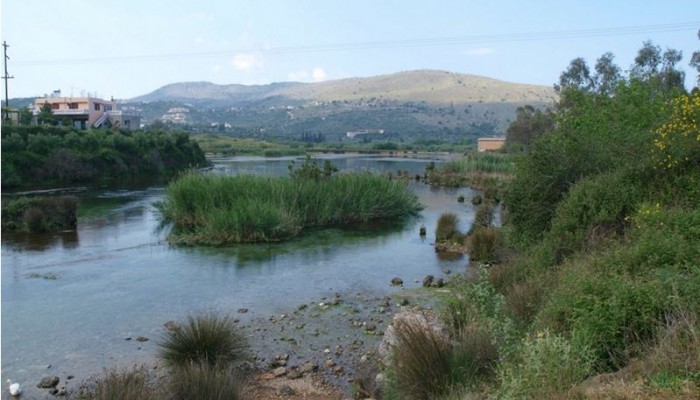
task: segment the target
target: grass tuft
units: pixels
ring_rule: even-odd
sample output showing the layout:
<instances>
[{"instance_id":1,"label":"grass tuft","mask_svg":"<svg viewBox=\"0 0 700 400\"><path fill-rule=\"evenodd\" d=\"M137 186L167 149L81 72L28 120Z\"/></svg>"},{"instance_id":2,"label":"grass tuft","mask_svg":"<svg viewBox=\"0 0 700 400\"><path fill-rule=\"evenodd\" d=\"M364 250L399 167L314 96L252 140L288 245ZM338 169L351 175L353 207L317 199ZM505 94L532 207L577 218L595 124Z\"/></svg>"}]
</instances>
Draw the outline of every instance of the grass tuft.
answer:
<instances>
[{"instance_id":1,"label":"grass tuft","mask_svg":"<svg viewBox=\"0 0 700 400\"><path fill-rule=\"evenodd\" d=\"M160 348L160 357L169 367L184 367L193 364L206 364L212 366L226 366L238 364L246 359L249 353L249 348L247 339L237 328L232 318L225 316L221 317L214 314L207 314L194 317L190 315L187 320L180 328L169 331L159 344Z\"/></svg>"}]
</instances>

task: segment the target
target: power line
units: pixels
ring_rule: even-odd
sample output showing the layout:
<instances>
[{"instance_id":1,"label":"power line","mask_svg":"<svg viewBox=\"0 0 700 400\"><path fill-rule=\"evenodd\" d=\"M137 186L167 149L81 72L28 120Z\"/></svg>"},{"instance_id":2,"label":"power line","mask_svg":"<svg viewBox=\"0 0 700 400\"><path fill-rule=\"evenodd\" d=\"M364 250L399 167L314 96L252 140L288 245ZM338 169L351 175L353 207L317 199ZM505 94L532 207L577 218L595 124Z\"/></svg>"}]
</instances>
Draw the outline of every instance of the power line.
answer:
<instances>
[{"instance_id":1,"label":"power line","mask_svg":"<svg viewBox=\"0 0 700 400\"><path fill-rule=\"evenodd\" d=\"M274 55L281 54L295 54L394 48L424 47L428 46L471 45L527 41L555 40L598 37L608 37L641 34L676 32L695 30L700 26L700 21L679 23L577 30L504 34L444 37L358 42L347 42L307 45L285 46L265 48L245 48L220 51L158 54L109 57L100 57L73 59L54 59L18 61L16 65L31 66L62 65L104 63L154 61L180 59L205 58L212 58L230 56L242 53L257 53Z\"/></svg>"}]
</instances>

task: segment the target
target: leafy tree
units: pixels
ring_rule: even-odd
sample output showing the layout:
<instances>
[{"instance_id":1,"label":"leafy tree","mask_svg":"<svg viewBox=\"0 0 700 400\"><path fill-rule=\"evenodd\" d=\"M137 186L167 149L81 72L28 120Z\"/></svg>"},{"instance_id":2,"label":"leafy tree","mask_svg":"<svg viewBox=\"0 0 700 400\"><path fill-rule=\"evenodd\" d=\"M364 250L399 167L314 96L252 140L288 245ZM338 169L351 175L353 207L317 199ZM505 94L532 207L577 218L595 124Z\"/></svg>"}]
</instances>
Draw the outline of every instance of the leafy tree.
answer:
<instances>
[{"instance_id":1,"label":"leafy tree","mask_svg":"<svg viewBox=\"0 0 700 400\"><path fill-rule=\"evenodd\" d=\"M621 70L618 66L613 63L614 55L610 52L605 52L597 61L595 67L596 74L594 78L596 91L597 92L604 95L609 95L613 94L617 86L622 79Z\"/></svg>"},{"instance_id":2,"label":"leafy tree","mask_svg":"<svg viewBox=\"0 0 700 400\"><path fill-rule=\"evenodd\" d=\"M58 121L53 112L51 104L47 103L43 103L40 108L39 114L38 115L37 120L40 125L50 125L55 126L58 122Z\"/></svg>"},{"instance_id":3,"label":"leafy tree","mask_svg":"<svg viewBox=\"0 0 700 400\"><path fill-rule=\"evenodd\" d=\"M692 67L696 69L696 83L699 87L700 85L700 51L695 51L692 55L689 64ZM700 39L700 30L697 31L698 39Z\"/></svg>"},{"instance_id":4,"label":"leafy tree","mask_svg":"<svg viewBox=\"0 0 700 400\"><path fill-rule=\"evenodd\" d=\"M25 106L19 109L19 124L22 125L31 125L33 118L33 114L31 110L29 110L29 108Z\"/></svg>"},{"instance_id":5,"label":"leafy tree","mask_svg":"<svg viewBox=\"0 0 700 400\"><path fill-rule=\"evenodd\" d=\"M516 118L507 129L506 144L506 151L511 152L516 152L528 150L531 144L536 137L552 130L555 122L554 115L548 108L545 112L530 105L527 105L516 108Z\"/></svg>"},{"instance_id":6,"label":"leafy tree","mask_svg":"<svg viewBox=\"0 0 700 400\"><path fill-rule=\"evenodd\" d=\"M585 60L579 57L572 60L569 66L560 76L558 85L554 85L556 90L561 91L567 88L573 88L587 91L593 88L595 82L591 75L590 70Z\"/></svg>"},{"instance_id":7,"label":"leafy tree","mask_svg":"<svg viewBox=\"0 0 700 400\"><path fill-rule=\"evenodd\" d=\"M638 52L631 70L630 79L637 79L650 84L658 91L665 93L675 90L682 92L685 90L683 85L685 74L675 66L682 60L682 52L672 49L668 49L662 53L660 46L654 45L651 41L643 42L643 46Z\"/></svg>"}]
</instances>

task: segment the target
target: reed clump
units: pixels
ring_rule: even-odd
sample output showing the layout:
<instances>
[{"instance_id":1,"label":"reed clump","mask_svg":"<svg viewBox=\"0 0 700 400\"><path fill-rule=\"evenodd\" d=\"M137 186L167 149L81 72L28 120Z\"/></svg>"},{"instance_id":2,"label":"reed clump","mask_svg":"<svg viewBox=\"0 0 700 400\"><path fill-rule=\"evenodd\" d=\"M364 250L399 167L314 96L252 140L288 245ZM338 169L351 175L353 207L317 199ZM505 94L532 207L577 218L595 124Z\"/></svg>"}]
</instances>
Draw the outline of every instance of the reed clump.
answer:
<instances>
[{"instance_id":1,"label":"reed clump","mask_svg":"<svg viewBox=\"0 0 700 400\"><path fill-rule=\"evenodd\" d=\"M178 243L219 245L228 243L281 241L294 237L306 228L399 218L416 213L422 209L416 195L404 184L366 173L333 175L323 179L295 179L291 177L268 177L248 175L225 176L188 172L170 184L166 189L165 200L156 205L162 219L175 225L170 239Z\"/></svg>"}]
</instances>

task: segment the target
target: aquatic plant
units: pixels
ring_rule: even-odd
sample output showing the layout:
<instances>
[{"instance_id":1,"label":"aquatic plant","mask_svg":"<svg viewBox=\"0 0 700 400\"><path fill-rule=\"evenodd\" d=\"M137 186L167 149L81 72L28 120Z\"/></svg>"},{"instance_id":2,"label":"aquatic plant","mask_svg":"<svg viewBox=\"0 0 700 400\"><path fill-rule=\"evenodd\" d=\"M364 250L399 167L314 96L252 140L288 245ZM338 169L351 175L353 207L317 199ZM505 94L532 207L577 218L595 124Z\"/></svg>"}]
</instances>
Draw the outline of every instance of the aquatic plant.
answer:
<instances>
[{"instance_id":1,"label":"aquatic plant","mask_svg":"<svg viewBox=\"0 0 700 400\"><path fill-rule=\"evenodd\" d=\"M216 244L286 240L297 235L305 228L354 223L375 220L400 218L417 212L422 208L415 195L403 183L390 181L383 177L365 173L332 175L322 179L302 179L286 177L267 177L247 175L225 176L188 172L173 182L166 189L165 200L157 205L161 218L175 224L171 240L181 243Z\"/></svg>"}]
</instances>

